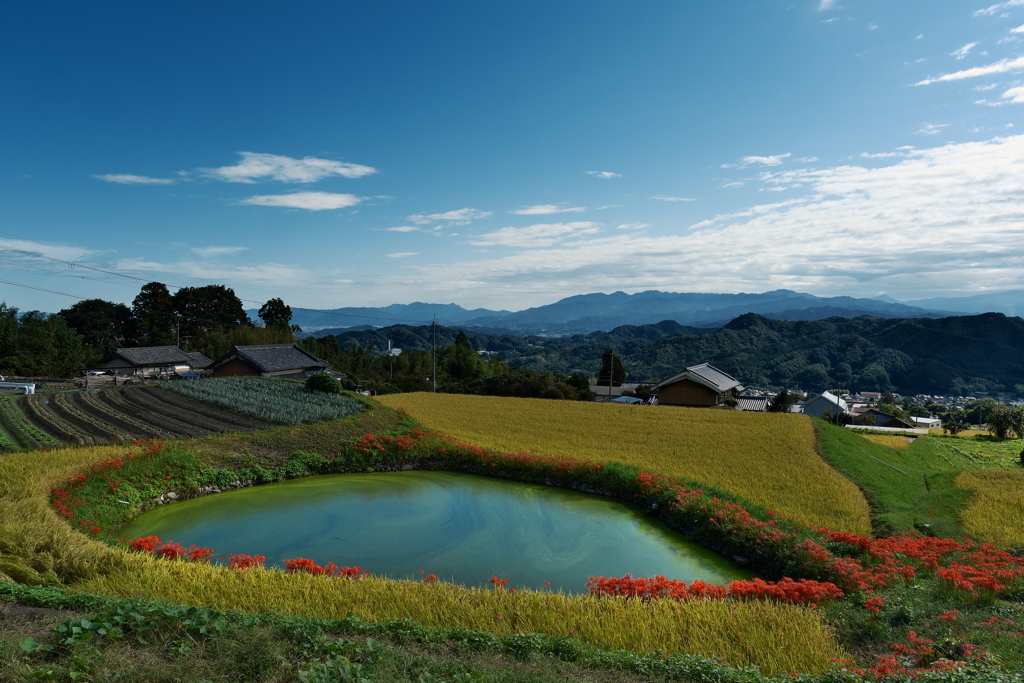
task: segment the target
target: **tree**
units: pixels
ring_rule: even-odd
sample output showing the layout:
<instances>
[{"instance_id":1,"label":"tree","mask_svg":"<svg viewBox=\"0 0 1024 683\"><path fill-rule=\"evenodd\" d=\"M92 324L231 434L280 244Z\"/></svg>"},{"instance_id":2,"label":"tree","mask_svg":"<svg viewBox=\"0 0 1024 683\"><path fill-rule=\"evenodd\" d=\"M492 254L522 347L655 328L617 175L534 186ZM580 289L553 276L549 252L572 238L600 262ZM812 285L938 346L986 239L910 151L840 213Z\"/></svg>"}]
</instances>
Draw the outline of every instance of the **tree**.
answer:
<instances>
[{"instance_id":1,"label":"tree","mask_svg":"<svg viewBox=\"0 0 1024 683\"><path fill-rule=\"evenodd\" d=\"M273 298L266 302L258 311L258 316L264 323L267 328L287 330L291 330L290 323L292 316L292 310L279 298Z\"/></svg>"},{"instance_id":2,"label":"tree","mask_svg":"<svg viewBox=\"0 0 1024 683\"><path fill-rule=\"evenodd\" d=\"M177 344L176 330L177 322L173 297L163 283L153 281L144 285L132 303L132 315L134 319L133 341L140 346L160 346Z\"/></svg>"},{"instance_id":3,"label":"tree","mask_svg":"<svg viewBox=\"0 0 1024 683\"><path fill-rule=\"evenodd\" d=\"M208 285L200 287L185 287L178 290L173 296L175 312L181 317L181 338L189 336L200 338L197 348L211 344L211 333L223 331L225 327L236 327L249 326L251 323L246 315L241 301L230 288L220 285Z\"/></svg>"},{"instance_id":4,"label":"tree","mask_svg":"<svg viewBox=\"0 0 1024 683\"><path fill-rule=\"evenodd\" d=\"M992 409L988 414L987 425L989 431L998 438L1003 439L1011 435L1020 438L1024 437L1024 408L1017 406L1012 407L1001 404Z\"/></svg>"},{"instance_id":5,"label":"tree","mask_svg":"<svg viewBox=\"0 0 1024 683\"><path fill-rule=\"evenodd\" d=\"M602 366L598 376L597 385L604 386L609 386L609 380L612 386L621 386L626 379L627 375L619 357L614 354L614 350L610 348L602 355Z\"/></svg>"},{"instance_id":6,"label":"tree","mask_svg":"<svg viewBox=\"0 0 1024 683\"><path fill-rule=\"evenodd\" d=\"M133 321L131 310L124 304L110 302L100 299L87 299L78 302L66 309L61 310L58 314L65 320L70 327L83 337L85 344L94 348L99 356L103 356L117 348L125 345L126 339L130 338Z\"/></svg>"},{"instance_id":7,"label":"tree","mask_svg":"<svg viewBox=\"0 0 1024 683\"><path fill-rule=\"evenodd\" d=\"M768 408L768 412L784 413L788 413L791 407L795 402L795 396L786 389L783 389L772 398Z\"/></svg>"}]
</instances>

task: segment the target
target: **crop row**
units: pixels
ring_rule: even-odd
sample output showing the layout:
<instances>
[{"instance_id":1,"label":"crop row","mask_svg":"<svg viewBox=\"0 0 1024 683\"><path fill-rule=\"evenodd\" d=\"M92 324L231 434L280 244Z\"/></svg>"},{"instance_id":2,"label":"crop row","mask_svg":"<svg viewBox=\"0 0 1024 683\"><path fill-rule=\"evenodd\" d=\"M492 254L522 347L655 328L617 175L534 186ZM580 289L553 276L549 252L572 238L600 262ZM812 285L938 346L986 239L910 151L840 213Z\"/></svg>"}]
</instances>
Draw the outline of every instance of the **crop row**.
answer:
<instances>
[{"instance_id":1,"label":"crop row","mask_svg":"<svg viewBox=\"0 0 1024 683\"><path fill-rule=\"evenodd\" d=\"M45 448L60 445L60 442L38 428L28 420L18 401L15 397L4 397L0 402L0 427L4 433L3 448L11 450Z\"/></svg>"},{"instance_id":2,"label":"crop row","mask_svg":"<svg viewBox=\"0 0 1024 683\"><path fill-rule=\"evenodd\" d=\"M265 419L292 424L321 421L343 417L362 411L362 404L350 397L322 392L310 392L300 383L252 377L232 377L192 382L182 382L173 384L168 387L186 396L211 402Z\"/></svg>"},{"instance_id":3,"label":"crop row","mask_svg":"<svg viewBox=\"0 0 1024 683\"><path fill-rule=\"evenodd\" d=\"M4 398L0 402L0 450L10 451L57 447L63 444L93 445L121 441L191 437L233 431L248 431L265 428L267 421L240 414L155 387L111 387L99 391L44 394Z\"/></svg>"}]
</instances>

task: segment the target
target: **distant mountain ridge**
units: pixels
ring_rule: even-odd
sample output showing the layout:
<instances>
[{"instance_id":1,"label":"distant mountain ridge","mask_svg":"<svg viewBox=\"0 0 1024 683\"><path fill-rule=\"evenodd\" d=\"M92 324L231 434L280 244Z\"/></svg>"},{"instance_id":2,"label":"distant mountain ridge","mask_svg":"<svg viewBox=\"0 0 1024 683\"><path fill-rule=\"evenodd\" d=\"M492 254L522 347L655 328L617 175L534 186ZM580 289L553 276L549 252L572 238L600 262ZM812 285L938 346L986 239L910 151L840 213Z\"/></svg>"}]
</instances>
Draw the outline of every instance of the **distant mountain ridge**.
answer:
<instances>
[{"instance_id":1,"label":"distant mountain ridge","mask_svg":"<svg viewBox=\"0 0 1024 683\"><path fill-rule=\"evenodd\" d=\"M1008 307L1024 311L1024 291L1008 292L1001 298L991 295L963 298L965 310L955 308L958 299L935 299L909 303L899 302L884 295L877 298L824 297L783 289L761 293L676 293L653 290L631 294L622 292L575 295L550 304L513 312L484 309L468 310L455 304L396 304L385 307L353 307L322 311L293 308L293 322L309 332L325 333L369 325L379 327L395 324L422 324L434 320L443 325L452 325L494 333L504 332L521 335L537 334L560 336L610 330L623 325L645 325L668 320L690 327L718 328L748 312L780 320L816 320L836 316L850 318L865 315L883 318L938 318L974 312L988 301L1001 303L1000 313Z\"/></svg>"}]
</instances>

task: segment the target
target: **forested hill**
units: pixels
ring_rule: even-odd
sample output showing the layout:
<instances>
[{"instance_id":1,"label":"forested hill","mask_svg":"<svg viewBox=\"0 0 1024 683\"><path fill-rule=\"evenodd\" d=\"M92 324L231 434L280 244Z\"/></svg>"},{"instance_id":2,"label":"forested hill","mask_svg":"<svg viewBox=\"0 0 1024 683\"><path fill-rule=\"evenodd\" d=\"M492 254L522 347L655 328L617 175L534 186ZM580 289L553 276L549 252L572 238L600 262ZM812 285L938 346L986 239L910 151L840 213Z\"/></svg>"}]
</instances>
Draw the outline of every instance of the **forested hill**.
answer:
<instances>
[{"instance_id":1,"label":"forested hill","mask_svg":"<svg viewBox=\"0 0 1024 683\"><path fill-rule=\"evenodd\" d=\"M1024 383L1024 319L989 312L981 315L940 318L883 319L868 316L801 321L776 320L755 314L742 315L715 331L688 328L671 321L650 325L617 327L613 330L554 339L535 336L521 337L467 332L470 341L480 349L493 352L510 365L596 376L603 352L610 347L620 356L631 380L661 379L694 364L709 362L734 375L749 386L799 387L809 391L840 387L856 391L891 390L906 394L966 394L976 391L1014 391ZM386 350L388 339L398 348L431 348L431 327L398 326L345 333L336 336L343 349L357 344ZM438 346L452 343L457 330L438 326Z\"/></svg>"}]
</instances>

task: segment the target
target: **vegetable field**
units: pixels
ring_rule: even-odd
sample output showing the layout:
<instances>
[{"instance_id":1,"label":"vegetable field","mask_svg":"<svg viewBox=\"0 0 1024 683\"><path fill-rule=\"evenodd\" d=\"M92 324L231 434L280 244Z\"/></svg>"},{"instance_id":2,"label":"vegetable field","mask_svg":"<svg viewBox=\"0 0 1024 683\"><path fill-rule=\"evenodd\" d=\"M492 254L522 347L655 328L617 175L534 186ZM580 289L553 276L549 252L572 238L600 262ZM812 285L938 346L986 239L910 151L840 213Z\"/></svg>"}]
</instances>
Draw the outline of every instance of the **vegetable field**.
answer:
<instances>
[{"instance_id":1,"label":"vegetable field","mask_svg":"<svg viewBox=\"0 0 1024 683\"><path fill-rule=\"evenodd\" d=\"M858 533L869 533L868 505L857 487L825 463L815 452L815 436L810 419L802 416L669 407L624 406L612 404L418 393L379 397L384 404L403 409L426 426L469 443L508 452L560 455L604 462L618 462L714 486L809 524Z\"/></svg>"},{"instance_id":2,"label":"vegetable field","mask_svg":"<svg viewBox=\"0 0 1024 683\"><path fill-rule=\"evenodd\" d=\"M199 436L225 432L263 429L276 423L237 413L187 398L158 386L108 388L93 392L74 392L7 397L0 401L0 446L5 450L28 450L66 445L89 445L149 439L167 439Z\"/></svg>"}]
</instances>

